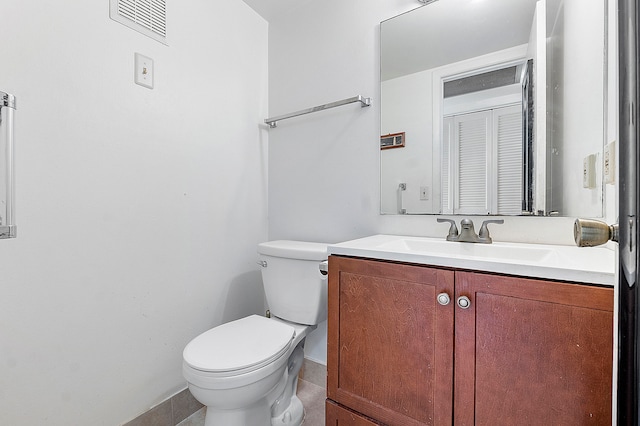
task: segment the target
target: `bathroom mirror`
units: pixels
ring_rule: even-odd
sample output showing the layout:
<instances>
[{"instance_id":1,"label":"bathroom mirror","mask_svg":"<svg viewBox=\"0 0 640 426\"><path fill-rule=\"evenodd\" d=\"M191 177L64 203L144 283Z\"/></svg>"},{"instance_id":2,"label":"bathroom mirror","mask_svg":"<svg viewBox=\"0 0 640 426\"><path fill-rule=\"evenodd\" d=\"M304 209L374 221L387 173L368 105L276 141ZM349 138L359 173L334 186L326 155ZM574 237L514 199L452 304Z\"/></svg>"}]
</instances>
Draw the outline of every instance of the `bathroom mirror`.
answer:
<instances>
[{"instance_id":1,"label":"bathroom mirror","mask_svg":"<svg viewBox=\"0 0 640 426\"><path fill-rule=\"evenodd\" d=\"M602 167L606 125L607 61L606 56L607 0L438 0L381 23L381 142L390 135L403 134L402 145L381 149L381 214L433 214L574 216L601 217L603 213L603 184Z\"/></svg>"}]
</instances>

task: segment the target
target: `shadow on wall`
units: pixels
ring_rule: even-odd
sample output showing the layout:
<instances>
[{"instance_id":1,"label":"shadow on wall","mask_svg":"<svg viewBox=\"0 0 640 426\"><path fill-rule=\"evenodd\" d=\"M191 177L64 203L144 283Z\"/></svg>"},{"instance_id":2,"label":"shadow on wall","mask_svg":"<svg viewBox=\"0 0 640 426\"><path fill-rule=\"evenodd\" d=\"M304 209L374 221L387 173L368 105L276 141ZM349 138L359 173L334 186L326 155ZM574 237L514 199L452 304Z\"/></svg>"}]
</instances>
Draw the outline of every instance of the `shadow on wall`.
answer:
<instances>
[{"instance_id":1,"label":"shadow on wall","mask_svg":"<svg viewBox=\"0 0 640 426\"><path fill-rule=\"evenodd\" d=\"M245 317L252 314L264 315L265 309L265 298L261 275L260 271L251 271L242 274L234 278L230 283L222 317L222 323L224 323Z\"/></svg>"}]
</instances>

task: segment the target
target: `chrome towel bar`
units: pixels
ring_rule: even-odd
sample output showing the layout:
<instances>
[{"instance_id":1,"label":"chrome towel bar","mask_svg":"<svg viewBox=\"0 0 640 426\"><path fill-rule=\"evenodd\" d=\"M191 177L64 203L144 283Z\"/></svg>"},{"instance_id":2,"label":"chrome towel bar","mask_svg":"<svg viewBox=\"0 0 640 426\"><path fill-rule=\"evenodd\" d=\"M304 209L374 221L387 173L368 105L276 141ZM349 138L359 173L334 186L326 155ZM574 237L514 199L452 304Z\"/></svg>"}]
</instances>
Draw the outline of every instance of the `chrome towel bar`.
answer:
<instances>
[{"instance_id":1,"label":"chrome towel bar","mask_svg":"<svg viewBox=\"0 0 640 426\"><path fill-rule=\"evenodd\" d=\"M17 226L15 222L15 190L14 149L14 115L16 108L16 99L13 95L0 91L0 169L4 169L4 176L0 177L0 215L0 239L13 238L17 237Z\"/></svg>"},{"instance_id":2,"label":"chrome towel bar","mask_svg":"<svg viewBox=\"0 0 640 426\"><path fill-rule=\"evenodd\" d=\"M366 98L360 95L357 96L334 102L317 106L303 110L279 116L265 119L264 122L270 126L270 128L274 128L277 126L277 122L286 119L298 116L316 112L352 103L359 102L361 103L361 107L367 107L371 105L371 98Z\"/></svg>"}]
</instances>

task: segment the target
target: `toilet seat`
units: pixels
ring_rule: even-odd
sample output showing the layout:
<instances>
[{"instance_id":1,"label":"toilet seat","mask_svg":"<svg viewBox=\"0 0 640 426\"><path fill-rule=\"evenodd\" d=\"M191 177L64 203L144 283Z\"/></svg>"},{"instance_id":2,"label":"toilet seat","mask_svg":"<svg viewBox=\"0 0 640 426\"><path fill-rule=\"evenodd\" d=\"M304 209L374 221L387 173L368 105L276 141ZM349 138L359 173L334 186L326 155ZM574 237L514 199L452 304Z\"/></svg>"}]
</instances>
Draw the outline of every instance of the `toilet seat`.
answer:
<instances>
[{"instance_id":1,"label":"toilet seat","mask_svg":"<svg viewBox=\"0 0 640 426\"><path fill-rule=\"evenodd\" d=\"M205 373L209 376L225 377L241 375L261 368L286 354L289 350L296 333L294 328L284 323L256 315L252 315L211 329L193 339L185 348L183 354L184 362L191 368Z\"/></svg>"}]
</instances>

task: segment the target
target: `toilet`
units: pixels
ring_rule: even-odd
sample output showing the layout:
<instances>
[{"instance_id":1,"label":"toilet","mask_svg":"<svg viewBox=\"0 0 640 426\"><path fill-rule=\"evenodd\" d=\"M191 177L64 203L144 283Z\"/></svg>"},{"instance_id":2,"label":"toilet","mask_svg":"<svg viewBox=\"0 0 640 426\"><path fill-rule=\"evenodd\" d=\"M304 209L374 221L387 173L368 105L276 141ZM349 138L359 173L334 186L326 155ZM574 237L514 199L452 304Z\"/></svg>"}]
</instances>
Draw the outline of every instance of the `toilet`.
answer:
<instances>
[{"instance_id":1,"label":"toilet","mask_svg":"<svg viewBox=\"0 0 640 426\"><path fill-rule=\"evenodd\" d=\"M215 327L201 334L188 343L183 352L183 374L194 397L206 407L205 426L298 426L304 421L304 407L296 395L297 379L304 357L304 344L306 336L327 317L327 293L326 272L327 244L319 243L280 240L258 244L259 263L262 267L263 285L271 317L253 315Z\"/></svg>"}]
</instances>

